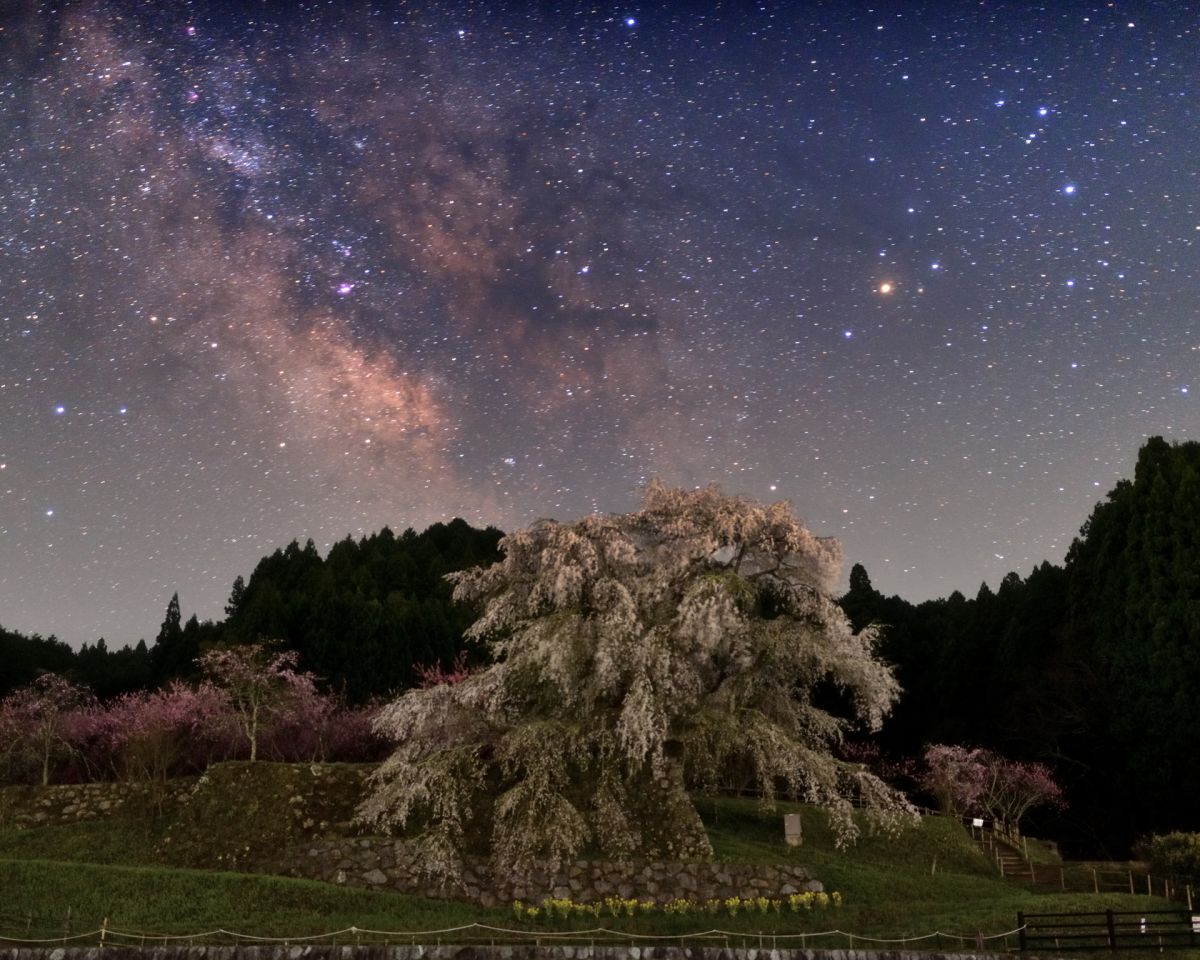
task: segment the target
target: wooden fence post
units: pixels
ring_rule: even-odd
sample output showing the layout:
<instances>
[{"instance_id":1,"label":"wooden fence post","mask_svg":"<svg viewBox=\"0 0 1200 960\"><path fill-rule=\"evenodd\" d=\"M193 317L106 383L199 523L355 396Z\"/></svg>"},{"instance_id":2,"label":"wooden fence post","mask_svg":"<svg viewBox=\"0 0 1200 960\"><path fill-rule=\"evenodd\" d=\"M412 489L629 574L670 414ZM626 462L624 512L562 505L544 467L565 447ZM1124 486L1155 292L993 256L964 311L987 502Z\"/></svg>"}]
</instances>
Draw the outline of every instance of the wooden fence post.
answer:
<instances>
[{"instance_id":1,"label":"wooden fence post","mask_svg":"<svg viewBox=\"0 0 1200 960\"><path fill-rule=\"evenodd\" d=\"M1098 894L1100 892L1099 890L1098 877L1096 869L1092 868L1094 887L1094 892Z\"/></svg>"},{"instance_id":2,"label":"wooden fence post","mask_svg":"<svg viewBox=\"0 0 1200 960\"><path fill-rule=\"evenodd\" d=\"M1021 911L1017 911L1017 928L1019 949L1023 951L1026 950L1027 943L1026 934L1026 925L1024 913Z\"/></svg>"},{"instance_id":3,"label":"wooden fence post","mask_svg":"<svg viewBox=\"0 0 1200 960\"><path fill-rule=\"evenodd\" d=\"M1116 951L1116 937L1114 919L1112 908L1106 911L1106 921L1109 946L1112 950Z\"/></svg>"},{"instance_id":4,"label":"wooden fence post","mask_svg":"<svg viewBox=\"0 0 1200 960\"><path fill-rule=\"evenodd\" d=\"M1135 892L1133 879L1131 869L1128 873L1129 887L1130 894L1134 894Z\"/></svg>"}]
</instances>

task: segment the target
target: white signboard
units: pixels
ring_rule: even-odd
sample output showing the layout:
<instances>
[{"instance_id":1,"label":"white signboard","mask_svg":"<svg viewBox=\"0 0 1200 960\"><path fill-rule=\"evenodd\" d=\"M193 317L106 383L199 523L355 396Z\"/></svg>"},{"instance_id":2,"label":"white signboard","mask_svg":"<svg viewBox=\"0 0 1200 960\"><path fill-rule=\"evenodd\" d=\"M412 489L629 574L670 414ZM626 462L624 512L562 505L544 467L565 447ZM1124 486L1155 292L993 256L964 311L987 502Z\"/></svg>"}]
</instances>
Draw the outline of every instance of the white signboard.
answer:
<instances>
[{"instance_id":1,"label":"white signboard","mask_svg":"<svg viewBox=\"0 0 1200 960\"><path fill-rule=\"evenodd\" d=\"M802 842L801 821L799 814L786 814L784 817L785 839L788 846L800 846Z\"/></svg>"}]
</instances>

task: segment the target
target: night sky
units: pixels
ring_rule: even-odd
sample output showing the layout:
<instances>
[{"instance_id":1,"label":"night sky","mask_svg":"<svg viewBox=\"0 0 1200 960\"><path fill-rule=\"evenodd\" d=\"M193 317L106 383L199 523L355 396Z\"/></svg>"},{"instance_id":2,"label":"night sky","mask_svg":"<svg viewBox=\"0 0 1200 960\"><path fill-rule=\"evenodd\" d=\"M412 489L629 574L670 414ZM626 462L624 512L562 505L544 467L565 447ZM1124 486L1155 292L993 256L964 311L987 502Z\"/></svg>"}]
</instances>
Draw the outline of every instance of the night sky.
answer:
<instances>
[{"instance_id":1,"label":"night sky","mask_svg":"<svg viewBox=\"0 0 1200 960\"><path fill-rule=\"evenodd\" d=\"M1060 560L1093 506L1131 467L1145 437L1200 438L1200 11L1188 3L730 3L660 4L376 3L6 3L0 21L0 625L78 642L153 639L172 591L201 618L219 616L234 577L295 537L325 547L341 537L459 517L509 530L538 518L632 509L648 477L789 501L816 533L842 538L848 563L863 562L877 588L917 601Z\"/></svg>"}]
</instances>

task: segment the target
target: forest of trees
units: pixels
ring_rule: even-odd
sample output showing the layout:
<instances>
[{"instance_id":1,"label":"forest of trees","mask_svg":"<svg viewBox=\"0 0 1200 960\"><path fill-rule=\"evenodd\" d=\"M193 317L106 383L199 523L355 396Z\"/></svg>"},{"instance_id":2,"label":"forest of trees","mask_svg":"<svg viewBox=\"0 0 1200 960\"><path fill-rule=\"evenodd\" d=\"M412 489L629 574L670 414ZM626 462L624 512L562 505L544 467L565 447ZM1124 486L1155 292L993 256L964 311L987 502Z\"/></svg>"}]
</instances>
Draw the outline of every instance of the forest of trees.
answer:
<instances>
[{"instance_id":1,"label":"forest of trees","mask_svg":"<svg viewBox=\"0 0 1200 960\"><path fill-rule=\"evenodd\" d=\"M1050 765L1067 789L1067 805L1041 824L1046 831L1089 852L1124 853L1135 839L1157 831L1199 828L1200 749L1200 444L1151 439L1140 450L1133 479L1121 481L1092 512L1061 566L1045 562L1023 577L1010 572L993 591L984 583L972 599L961 594L917 604L878 593L862 565L854 565L841 606L855 628L882 625L882 657L894 665L904 694L873 743L892 758L917 757L929 743L964 744ZM75 652L63 642L0 630L0 697L49 670L87 686L102 699L195 677L197 656L210 648L274 638L299 655L299 664L351 704L389 695L414 685L419 665L449 667L463 648L475 662L487 656L462 638L478 612L454 603L445 573L495 561L501 532L456 521L397 536L390 531L335 544L323 558L311 542L276 551L233 585L223 622L183 621L178 600L172 597L154 642L110 650L102 639Z\"/></svg>"},{"instance_id":2,"label":"forest of trees","mask_svg":"<svg viewBox=\"0 0 1200 960\"><path fill-rule=\"evenodd\" d=\"M1009 755L1050 763L1067 786L1069 803L1053 832L1087 850L1125 851L1136 838L1158 831L1199 828L1200 758L1200 443L1171 444L1153 437L1140 450L1133 481L1122 480L1093 511L1060 567L1043 562L1024 579L1010 572L994 592L984 583L972 600L960 594L916 605L875 591L865 568L855 565L842 605L857 628L871 622L887 624L882 654L895 665L904 693L879 741L886 752L912 756L929 742L963 743L994 748Z\"/></svg>"},{"instance_id":3,"label":"forest of trees","mask_svg":"<svg viewBox=\"0 0 1200 960\"><path fill-rule=\"evenodd\" d=\"M446 573L496 561L501 532L493 528L479 530L459 518L447 524L435 524L419 534L409 529L397 537L389 528L357 541L349 537L333 545L323 559L310 539L303 547L296 541L260 560L247 581L239 576L234 582L223 621L183 620L178 595L170 597L162 625L153 643L110 650L102 639L75 652L63 642L0 630L0 697L47 671L67 676L105 698L198 676L197 658L207 649L271 639L298 653L303 667L351 704L385 696L412 685L417 677L414 666L450 665L463 645L463 634L474 618L474 611L453 602L451 585L443 578Z\"/></svg>"}]
</instances>

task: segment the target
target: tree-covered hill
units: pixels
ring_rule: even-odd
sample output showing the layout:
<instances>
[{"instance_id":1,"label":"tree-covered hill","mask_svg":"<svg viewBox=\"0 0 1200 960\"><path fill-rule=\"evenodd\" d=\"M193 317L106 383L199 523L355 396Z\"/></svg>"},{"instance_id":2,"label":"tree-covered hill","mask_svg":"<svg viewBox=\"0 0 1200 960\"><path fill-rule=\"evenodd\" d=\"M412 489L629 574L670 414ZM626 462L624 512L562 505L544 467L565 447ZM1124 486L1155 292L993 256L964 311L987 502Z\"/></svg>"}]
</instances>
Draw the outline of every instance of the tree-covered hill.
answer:
<instances>
[{"instance_id":1,"label":"tree-covered hill","mask_svg":"<svg viewBox=\"0 0 1200 960\"><path fill-rule=\"evenodd\" d=\"M900 755L914 755L929 741L991 746L1012 755L1051 763L1068 784L1070 800L1064 825L1084 844L1123 851L1137 838L1156 831L1200 827L1200 563L1200 442L1171 444L1154 437L1141 448L1133 481L1121 481L1093 511L1060 568L1044 562L1023 579L1010 573L993 593L984 583L973 600L958 594L916 605L877 593L863 567L856 565L842 605L857 628L873 622L887 624L882 652L896 667L905 692L882 736L886 747Z\"/></svg>"},{"instance_id":2,"label":"tree-covered hill","mask_svg":"<svg viewBox=\"0 0 1200 960\"><path fill-rule=\"evenodd\" d=\"M356 540L347 536L322 557L311 540L302 546L296 541L260 560L248 579L236 578L223 621L183 620L177 594L168 603L165 618L153 643L111 650L102 639L76 652L60 641L0 630L0 697L46 671L61 673L89 687L103 698L196 675L195 660L205 648L272 638L301 653L301 665L352 702L388 695L413 683L413 665L449 664L463 647L462 635L475 613L453 601L443 574L498 560L497 545L503 533L494 528L477 529L458 519L417 532L409 529L397 536L389 529Z\"/></svg>"},{"instance_id":3,"label":"tree-covered hill","mask_svg":"<svg viewBox=\"0 0 1200 960\"><path fill-rule=\"evenodd\" d=\"M71 647L53 637L44 638L39 635L28 636L0 628L0 695L28 683L45 671L65 673L75 666L76 656Z\"/></svg>"},{"instance_id":4,"label":"tree-covered hill","mask_svg":"<svg viewBox=\"0 0 1200 960\"><path fill-rule=\"evenodd\" d=\"M863 566L855 565L842 606L855 628L883 624L882 656L894 665L904 693L875 742L894 757L916 757L929 742L988 747L1014 758L1050 763L1067 788L1069 804L1060 821L1044 825L1082 850L1123 854L1139 836L1200 825L1200 580L1200 442L1171 444L1154 437L1141 448L1133 479L1120 482L1092 512L1061 566L1043 562L1023 578L1012 572L995 588L916 604L877 592ZM449 664L464 645L463 634L477 612L454 604L444 573L493 562L501 533L455 521L426 529L344 539L322 557L313 544L294 542L262 559L247 579L235 581L223 622L184 621L174 597L154 644L113 650L100 641L75 652L58 640L0 631L0 697L46 670L66 674L105 698L190 675L199 652L215 645L277 638L300 654L300 664L352 701L387 695L414 683L414 664Z\"/></svg>"},{"instance_id":5,"label":"tree-covered hill","mask_svg":"<svg viewBox=\"0 0 1200 960\"><path fill-rule=\"evenodd\" d=\"M388 693L413 683L413 664L449 664L463 645L462 634L474 619L475 611L453 602L451 585L443 578L446 573L498 560L497 544L502 534L493 527L477 531L459 518L448 524L436 524L419 534L410 529L396 537L389 528L358 541L347 538L335 544L323 560L310 540L303 548L295 542L260 561L245 586L235 582L223 630L226 640L246 641L275 636L300 653L303 665L354 701Z\"/></svg>"}]
</instances>

